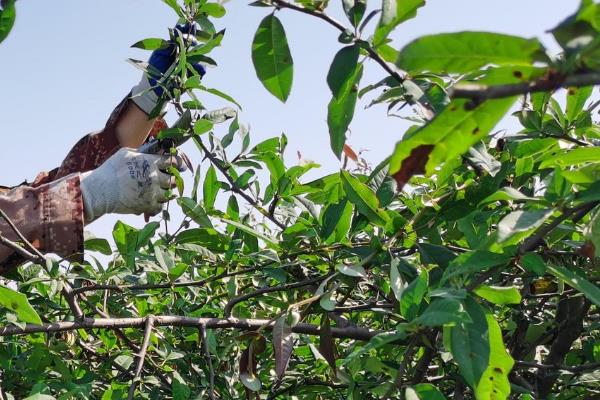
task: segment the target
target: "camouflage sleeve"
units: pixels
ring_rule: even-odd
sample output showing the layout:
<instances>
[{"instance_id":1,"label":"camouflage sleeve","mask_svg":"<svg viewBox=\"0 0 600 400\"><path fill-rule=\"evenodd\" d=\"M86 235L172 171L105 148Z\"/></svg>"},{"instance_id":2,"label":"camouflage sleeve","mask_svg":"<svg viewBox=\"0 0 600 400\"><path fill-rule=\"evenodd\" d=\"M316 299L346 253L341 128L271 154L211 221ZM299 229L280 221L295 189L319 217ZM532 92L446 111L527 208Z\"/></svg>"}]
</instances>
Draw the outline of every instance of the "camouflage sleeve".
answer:
<instances>
[{"instance_id":1,"label":"camouflage sleeve","mask_svg":"<svg viewBox=\"0 0 600 400\"><path fill-rule=\"evenodd\" d=\"M128 95L114 110L102 130L87 135L80 139L69 152L60 166L49 172L41 172L31 184L25 183L12 189L0 187L0 208L6 212L16 225L34 245L43 251L56 253L64 257L72 256L74 260L81 260L83 248L83 204L80 188L79 173L95 169L120 148L117 136L117 125L128 105L133 103ZM22 258L0 244L0 274L24 261ZM154 136L166 126L165 120L158 119L148 136ZM16 239L9 228L0 221L0 233L11 239Z\"/></svg>"},{"instance_id":2,"label":"camouflage sleeve","mask_svg":"<svg viewBox=\"0 0 600 400\"><path fill-rule=\"evenodd\" d=\"M0 207L8 216L26 238L37 248L46 253L55 253L63 257L69 258L74 261L81 261L83 249L83 206L80 188L79 173L71 175L37 187L23 185L9 190L0 191ZM0 245L0 276L25 260L7 247ZM0 231L3 236L13 241L18 241L17 236L4 220L0 218Z\"/></svg>"}]
</instances>

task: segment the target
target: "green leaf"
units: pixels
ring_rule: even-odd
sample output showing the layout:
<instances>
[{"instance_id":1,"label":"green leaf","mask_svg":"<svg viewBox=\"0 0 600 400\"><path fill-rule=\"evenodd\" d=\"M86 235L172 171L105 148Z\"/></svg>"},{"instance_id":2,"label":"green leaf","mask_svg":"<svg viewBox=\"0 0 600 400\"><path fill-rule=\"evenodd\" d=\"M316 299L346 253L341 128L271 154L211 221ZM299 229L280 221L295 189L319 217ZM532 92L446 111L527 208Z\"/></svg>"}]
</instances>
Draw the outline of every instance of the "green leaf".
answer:
<instances>
[{"instance_id":1,"label":"green leaf","mask_svg":"<svg viewBox=\"0 0 600 400\"><path fill-rule=\"evenodd\" d=\"M489 350L489 364L475 388L476 399L490 399L499 400L508 399L511 391L511 385L509 381L508 376L514 364L514 361L505 348L501 329L493 314L485 309L485 316L488 328Z\"/></svg>"},{"instance_id":2,"label":"green leaf","mask_svg":"<svg viewBox=\"0 0 600 400\"><path fill-rule=\"evenodd\" d=\"M366 272L363 266L357 264L353 265L340 264L338 265L337 266L337 270L341 273L348 276L355 277L366 278Z\"/></svg>"},{"instance_id":3,"label":"green leaf","mask_svg":"<svg viewBox=\"0 0 600 400\"><path fill-rule=\"evenodd\" d=\"M185 18L185 16L182 11L180 6L178 5L177 0L162 0L162 1L174 10L180 18Z\"/></svg>"},{"instance_id":4,"label":"green leaf","mask_svg":"<svg viewBox=\"0 0 600 400\"><path fill-rule=\"evenodd\" d=\"M329 130L331 147L335 155L339 158L343 150L346 136L346 132L353 118L355 108L358 95L358 85L363 71L362 64L358 64L358 57L360 53L360 49L358 45L344 47L336 55L330 67L327 77L327 82L333 96L328 106L328 115L327 119Z\"/></svg>"},{"instance_id":5,"label":"green leaf","mask_svg":"<svg viewBox=\"0 0 600 400\"><path fill-rule=\"evenodd\" d=\"M390 285L397 300L400 301L403 292L408 285L401 276L399 267L400 263L400 259L394 257L390 264Z\"/></svg>"},{"instance_id":6,"label":"green leaf","mask_svg":"<svg viewBox=\"0 0 600 400\"><path fill-rule=\"evenodd\" d=\"M379 207L379 202L373 190L346 171L342 170L341 172L341 176L345 191L350 201L355 204L360 213L364 215L373 223L377 225L384 226L390 218L385 211Z\"/></svg>"},{"instance_id":7,"label":"green leaf","mask_svg":"<svg viewBox=\"0 0 600 400\"><path fill-rule=\"evenodd\" d=\"M449 334L449 339L445 338L445 342L449 342L454 360L458 365L462 376L471 387L476 387L489 364L490 354L489 330L486 318L485 309L469 296L465 301L465 308L471 320L456 325L444 331L444 335Z\"/></svg>"},{"instance_id":8,"label":"green leaf","mask_svg":"<svg viewBox=\"0 0 600 400\"><path fill-rule=\"evenodd\" d=\"M179 170L175 167L171 166L167 168L166 172L174 177L177 190L178 190L179 196L183 196L184 190L184 181Z\"/></svg>"},{"instance_id":9,"label":"green leaf","mask_svg":"<svg viewBox=\"0 0 600 400\"><path fill-rule=\"evenodd\" d=\"M520 265L527 271L532 272L539 276L545 275L546 271L546 263L542 257L537 254L533 253L527 253L520 257Z\"/></svg>"},{"instance_id":10,"label":"green leaf","mask_svg":"<svg viewBox=\"0 0 600 400\"><path fill-rule=\"evenodd\" d=\"M204 207L209 210L213 208L218 192L220 188L220 185L217 179L216 171L213 165L208 168L203 185L203 199Z\"/></svg>"},{"instance_id":11,"label":"green leaf","mask_svg":"<svg viewBox=\"0 0 600 400\"><path fill-rule=\"evenodd\" d=\"M346 91L347 93L354 83L358 68L358 60L360 53L360 47L357 45L351 45L343 48L337 52L333 60L327 75L327 83L333 96L337 98L342 97Z\"/></svg>"},{"instance_id":12,"label":"green leaf","mask_svg":"<svg viewBox=\"0 0 600 400\"><path fill-rule=\"evenodd\" d=\"M169 47L169 42L163 39L157 38L147 38L149 39L144 39L135 43L130 47L135 48L139 48L145 50L155 50Z\"/></svg>"},{"instance_id":13,"label":"green leaf","mask_svg":"<svg viewBox=\"0 0 600 400\"><path fill-rule=\"evenodd\" d=\"M200 83L202 78L199 76L193 76L186 80L183 88L190 89L198 89L207 92L224 99L234 104L241 110L243 110L241 106L234 98L227 94L219 90L214 88L210 88L206 87ZM222 110L228 110L226 108Z\"/></svg>"},{"instance_id":14,"label":"green leaf","mask_svg":"<svg viewBox=\"0 0 600 400\"><path fill-rule=\"evenodd\" d=\"M39 316L28 301L27 297L23 294L9 288L0 285L0 306L1 306L15 312L19 320L28 323L37 324L41 324L42 322Z\"/></svg>"},{"instance_id":15,"label":"green leaf","mask_svg":"<svg viewBox=\"0 0 600 400\"><path fill-rule=\"evenodd\" d=\"M2 9L0 9L0 43L7 37L11 30L14 24L16 16L16 11L14 3L14 0L8 0L2 2Z\"/></svg>"},{"instance_id":16,"label":"green leaf","mask_svg":"<svg viewBox=\"0 0 600 400\"><path fill-rule=\"evenodd\" d=\"M324 210L322 220L322 228L320 234L321 238L325 240L326 243L333 243L342 241L347 236L351 226L353 206L348 200L344 200L338 203L329 204Z\"/></svg>"},{"instance_id":17,"label":"green leaf","mask_svg":"<svg viewBox=\"0 0 600 400\"><path fill-rule=\"evenodd\" d=\"M415 17L417 13L417 9L425 5L425 0L382 0L382 15L374 34L373 41L374 46L376 47L383 44L389 35L398 25L407 20Z\"/></svg>"},{"instance_id":18,"label":"green leaf","mask_svg":"<svg viewBox=\"0 0 600 400\"><path fill-rule=\"evenodd\" d=\"M501 254L483 250L477 250L466 252L461 254L452 261L449 266L444 272L441 282L443 284L450 278L461 275L471 275L477 272L482 272L494 267L507 264L511 258L509 254Z\"/></svg>"},{"instance_id":19,"label":"green leaf","mask_svg":"<svg viewBox=\"0 0 600 400\"><path fill-rule=\"evenodd\" d=\"M206 119L201 118L201 119L196 120L194 124L194 133L197 135L201 135L207 132L208 132L214 128L214 123Z\"/></svg>"},{"instance_id":20,"label":"green leaf","mask_svg":"<svg viewBox=\"0 0 600 400\"><path fill-rule=\"evenodd\" d=\"M575 122L583 110L586 102L591 95L592 94L593 86L588 86L586 87L571 87L567 89L567 93L566 116L567 120L571 122Z\"/></svg>"},{"instance_id":21,"label":"green leaf","mask_svg":"<svg viewBox=\"0 0 600 400\"><path fill-rule=\"evenodd\" d=\"M421 304L428 289L429 275L426 270L422 270L417 278L413 280L410 284L402 293L400 301L400 313L409 321L413 320L418 314Z\"/></svg>"},{"instance_id":22,"label":"green leaf","mask_svg":"<svg viewBox=\"0 0 600 400\"><path fill-rule=\"evenodd\" d=\"M503 218L498 224L498 241L501 242L505 241L511 237L518 233L528 232L541 226L546 219L552 215L552 210L534 210L528 211L520 210L512 212Z\"/></svg>"},{"instance_id":23,"label":"green leaf","mask_svg":"<svg viewBox=\"0 0 600 400\"><path fill-rule=\"evenodd\" d=\"M539 166L540 169L549 168L553 168L556 166L564 168L570 166L589 162L594 163L600 162L600 147L579 147L566 152L559 150L542 161Z\"/></svg>"},{"instance_id":24,"label":"green leaf","mask_svg":"<svg viewBox=\"0 0 600 400\"><path fill-rule=\"evenodd\" d=\"M188 400L191 394L191 390L185 380L177 371L173 371L172 388L172 392L173 400Z\"/></svg>"},{"instance_id":25,"label":"green leaf","mask_svg":"<svg viewBox=\"0 0 600 400\"><path fill-rule=\"evenodd\" d=\"M446 398L434 385L427 383L423 383L413 386L412 388L417 395L418 395L418 399L423 400L446 400Z\"/></svg>"},{"instance_id":26,"label":"green leaf","mask_svg":"<svg viewBox=\"0 0 600 400\"><path fill-rule=\"evenodd\" d=\"M84 248L89 251L96 251L102 254L107 255L112 255L112 250L110 245L106 239L96 238L92 238L84 241Z\"/></svg>"},{"instance_id":27,"label":"green leaf","mask_svg":"<svg viewBox=\"0 0 600 400\"><path fill-rule=\"evenodd\" d=\"M511 201L528 200L533 201L540 200L535 198L527 196L515 189L510 187L505 187L490 195L480 202L478 206L498 201Z\"/></svg>"},{"instance_id":28,"label":"green leaf","mask_svg":"<svg viewBox=\"0 0 600 400\"><path fill-rule=\"evenodd\" d=\"M172 254L166 249L164 251L157 245L154 249L154 253L157 261L163 269L165 273L169 273L169 271L175 267L175 261Z\"/></svg>"},{"instance_id":29,"label":"green leaf","mask_svg":"<svg viewBox=\"0 0 600 400\"><path fill-rule=\"evenodd\" d=\"M477 288L474 291L477 295L485 299L494 304L500 305L511 304L519 304L521 301L521 296L519 290L515 287L502 287L482 285Z\"/></svg>"},{"instance_id":30,"label":"green leaf","mask_svg":"<svg viewBox=\"0 0 600 400\"><path fill-rule=\"evenodd\" d=\"M437 299L432 302L419 317L414 320L414 323L421 325L432 327L445 325L448 324L454 324L463 321L465 318L465 313L462 308L462 304L458 300L450 298L444 298L440 299Z\"/></svg>"},{"instance_id":31,"label":"green leaf","mask_svg":"<svg viewBox=\"0 0 600 400\"><path fill-rule=\"evenodd\" d=\"M356 349L349 355L344 359L343 364L349 364L358 358L374 349L377 349L383 346L397 341L404 340L407 335L407 324L401 324L396 325L396 332L387 332L379 334L375 336L365 345Z\"/></svg>"},{"instance_id":32,"label":"green leaf","mask_svg":"<svg viewBox=\"0 0 600 400\"><path fill-rule=\"evenodd\" d=\"M193 199L184 197L179 197L177 201L185 215L189 217L201 227L211 227L212 229L212 224L206 212L202 206L196 203Z\"/></svg>"},{"instance_id":33,"label":"green leaf","mask_svg":"<svg viewBox=\"0 0 600 400\"><path fill-rule=\"evenodd\" d=\"M543 47L537 39L526 39L519 37L495 33L479 32L460 32L423 36L410 43L401 50L397 64L401 68L410 72L416 72L427 71L435 73L468 73L479 69L487 65L492 64L499 66L531 66L539 53L543 51Z\"/></svg>"},{"instance_id":34,"label":"green leaf","mask_svg":"<svg viewBox=\"0 0 600 400\"><path fill-rule=\"evenodd\" d=\"M199 11L205 13L210 16L217 18L221 18L222 17L226 14L226 10L221 4L215 3L204 3L199 9Z\"/></svg>"},{"instance_id":35,"label":"green leaf","mask_svg":"<svg viewBox=\"0 0 600 400\"><path fill-rule=\"evenodd\" d=\"M278 18L273 15L269 15L262 20L254 37L252 45L252 58L256 73L259 79L268 91L283 102L287 100L291 90L293 78L293 60L288 46L287 39L283 26Z\"/></svg>"},{"instance_id":36,"label":"green leaf","mask_svg":"<svg viewBox=\"0 0 600 400\"><path fill-rule=\"evenodd\" d=\"M138 244L139 230L132 227L120 221L117 221L112 232L115 243L120 254L124 259L128 268L133 268L135 265L135 257L139 248Z\"/></svg>"},{"instance_id":37,"label":"green leaf","mask_svg":"<svg viewBox=\"0 0 600 400\"><path fill-rule=\"evenodd\" d=\"M220 218L221 221L225 223L233 226L253 236L262 240L267 244L271 246L276 248L278 247L277 243L270 238L263 234L248 226L236 221L229 220L224 218Z\"/></svg>"},{"instance_id":38,"label":"green leaf","mask_svg":"<svg viewBox=\"0 0 600 400\"><path fill-rule=\"evenodd\" d=\"M547 270L549 273L562 280L570 286L582 293L585 297L598 307L600 307L600 288L586 279L582 273L577 268L568 269L564 267L555 265L547 264Z\"/></svg>"},{"instance_id":39,"label":"green leaf","mask_svg":"<svg viewBox=\"0 0 600 400\"><path fill-rule=\"evenodd\" d=\"M401 188L414 174L424 173L428 176L434 174L437 167L448 160L452 160L466 152L473 145L485 137L508 111L514 102L515 98L508 98L487 101L475 108L469 107L467 100L460 99L454 100L428 124L418 130L414 134L399 142L396 146L390 160L390 172L395 178Z\"/></svg>"},{"instance_id":40,"label":"green leaf","mask_svg":"<svg viewBox=\"0 0 600 400\"><path fill-rule=\"evenodd\" d=\"M367 1L365 0L343 0L342 3L344 12L354 27L358 27L364 15L366 9L366 5Z\"/></svg>"}]
</instances>

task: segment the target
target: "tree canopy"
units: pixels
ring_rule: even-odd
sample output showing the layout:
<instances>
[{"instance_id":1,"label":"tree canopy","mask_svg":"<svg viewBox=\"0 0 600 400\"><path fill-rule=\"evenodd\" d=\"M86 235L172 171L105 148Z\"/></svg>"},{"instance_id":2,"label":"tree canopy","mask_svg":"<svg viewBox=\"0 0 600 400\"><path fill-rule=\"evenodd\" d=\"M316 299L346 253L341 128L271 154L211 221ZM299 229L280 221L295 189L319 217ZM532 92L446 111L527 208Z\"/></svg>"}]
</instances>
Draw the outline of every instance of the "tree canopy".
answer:
<instances>
[{"instance_id":1,"label":"tree canopy","mask_svg":"<svg viewBox=\"0 0 600 400\"><path fill-rule=\"evenodd\" d=\"M172 227L168 207L159 219L137 228L118 221L111 239L87 238L85 263L71 263L38 252L30 243L0 240L31 260L18 270L12 285L0 285L0 399L134 398L379 399L600 399L599 273L597 265L600 248L600 128L593 118L600 104L593 92L600 79L600 5L588 0L550 31L562 49L560 54L549 54L539 40L489 32L454 32L421 37L397 49L388 37L400 24L417 16L425 0L341 0L258 0L249 5L265 8L265 16L255 31L251 52L256 74L268 92L285 103L294 84L293 43L288 43L280 12L304 13L308 23L326 23L339 30L340 47L325 78L331 94L327 121L332 152L341 160L341 171L308 181L303 175L319 166L301 159L297 165L285 165L286 135L257 142L235 111L243 106L221 90L204 86L190 64L197 62L218 65L210 56L226 33L213 25L226 11L226 4L197 0L164 0L182 22L198 22L197 44L191 45L170 30L171 39L178 42L178 61L162 81L172 89L163 94L181 116L189 111L191 119L186 125L163 130L158 138L190 138L197 146L195 180L187 184L174 168L179 198L168 206L181 208L186 218ZM404 132L388 158L373 168L345 142L358 99L365 97L394 115L410 110L411 128ZM16 16L14 0L2 0L0 11L0 42L8 35ZM381 81L365 82L361 79L365 61L381 66ZM515 132L494 131L499 121L512 113L522 126ZM164 39L146 38L132 45L150 51L166 45ZM203 96L220 96L226 109L204 110ZM331 18L328 9L342 6L347 21ZM110 262L98 261L94 251L110 257ZM144 70L146 64L132 59L133 65Z\"/></svg>"}]
</instances>

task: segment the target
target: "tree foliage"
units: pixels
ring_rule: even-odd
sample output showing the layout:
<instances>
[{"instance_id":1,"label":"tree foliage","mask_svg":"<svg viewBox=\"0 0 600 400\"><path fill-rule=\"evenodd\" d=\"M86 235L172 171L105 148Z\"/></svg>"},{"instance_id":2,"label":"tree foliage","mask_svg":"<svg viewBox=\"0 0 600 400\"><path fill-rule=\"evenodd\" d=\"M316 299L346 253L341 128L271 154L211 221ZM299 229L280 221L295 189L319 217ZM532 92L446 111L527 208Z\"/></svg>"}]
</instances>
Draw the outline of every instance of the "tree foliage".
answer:
<instances>
[{"instance_id":1,"label":"tree foliage","mask_svg":"<svg viewBox=\"0 0 600 400\"><path fill-rule=\"evenodd\" d=\"M31 263L19 269L18 291L1 286L0 398L174 398L328 398L485 399L569 399L598 397L600 358L598 273L600 177L599 129L592 116L599 103L593 100L593 87L600 82L600 5L583 0L578 11L550 31L562 47L562 55L549 55L538 40L484 32L445 33L422 37L397 50L387 37L401 23L416 16L425 1L384 0L369 10L366 0L343 0L341 6L349 21L339 22L329 16L327 0L258 0L251 5L267 8L251 46L257 77L271 94L284 102L292 91L293 58L279 14L296 11L339 29L340 48L325 79L332 95L327 120L333 153L344 161L341 171L309 181L303 175L319 165L303 161L291 167L284 162L286 135L253 144L249 130L231 108L207 113L199 99L211 93L238 107L230 95L202 85L187 64L198 61L216 64L208 55L224 37L211 21L226 13L222 5L201 0L164 0L182 20L196 21L203 27L193 48L180 40L178 61L165 79L176 88L172 101L180 115L189 109L194 117L188 128L163 131L162 137L190 136L203 160L189 189L178 176L179 205L186 217L177 229L162 229L157 221L138 228L118 222L113 230L114 253L107 239L87 239L86 249L113 256L110 262L98 262L90 253L83 264L71 264L31 253ZM344 141L358 99L367 96L393 114L408 105L418 116L387 159L371 170ZM523 127L517 132L494 132L497 123L511 113ZM366 62L379 64L383 74L379 82L361 82ZM9 30L15 13L9 0L0 13L0 36ZM151 50L164 45L159 39L144 39L133 46ZM169 213L161 217L168 226Z\"/></svg>"}]
</instances>

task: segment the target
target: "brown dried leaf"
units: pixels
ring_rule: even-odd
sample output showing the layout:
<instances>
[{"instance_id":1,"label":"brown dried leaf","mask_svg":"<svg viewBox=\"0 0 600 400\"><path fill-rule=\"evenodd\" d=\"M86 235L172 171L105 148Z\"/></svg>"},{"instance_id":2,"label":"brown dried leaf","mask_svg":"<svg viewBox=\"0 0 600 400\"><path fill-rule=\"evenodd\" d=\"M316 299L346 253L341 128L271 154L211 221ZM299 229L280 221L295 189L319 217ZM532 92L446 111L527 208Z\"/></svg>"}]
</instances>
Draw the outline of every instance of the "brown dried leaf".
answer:
<instances>
[{"instance_id":1,"label":"brown dried leaf","mask_svg":"<svg viewBox=\"0 0 600 400\"><path fill-rule=\"evenodd\" d=\"M322 321L319 333L320 334L319 351L325 358L335 374L337 374L336 365L335 348L335 344L332 336L330 324L330 320L326 313L323 313Z\"/></svg>"},{"instance_id":2,"label":"brown dried leaf","mask_svg":"<svg viewBox=\"0 0 600 400\"><path fill-rule=\"evenodd\" d=\"M346 144L344 144L343 149L344 154L349 158L355 162L359 161L358 160L358 156L350 146Z\"/></svg>"},{"instance_id":3,"label":"brown dried leaf","mask_svg":"<svg viewBox=\"0 0 600 400\"><path fill-rule=\"evenodd\" d=\"M293 343L294 339L292 329L287 323L286 319L287 319L286 315L282 315L276 322L273 328L273 343L275 358L275 368L278 380L280 380L284 375L290 360L293 349Z\"/></svg>"},{"instance_id":4,"label":"brown dried leaf","mask_svg":"<svg viewBox=\"0 0 600 400\"><path fill-rule=\"evenodd\" d=\"M261 382L256 375L256 370L257 362L255 357L254 346L254 341L251 341L247 349L243 350L239 363L239 367L240 379L244 386L250 390L255 392L260 390L261 386Z\"/></svg>"},{"instance_id":5,"label":"brown dried leaf","mask_svg":"<svg viewBox=\"0 0 600 400\"><path fill-rule=\"evenodd\" d=\"M412 150L410 155L402 163L399 171L392 175L398 185L397 191L402 190L403 186L409 181L411 177L418 174L422 174L425 172L424 168L428 160L429 155L434 148L434 145L420 145Z\"/></svg>"}]
</instances>

